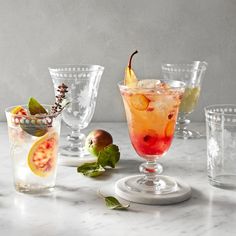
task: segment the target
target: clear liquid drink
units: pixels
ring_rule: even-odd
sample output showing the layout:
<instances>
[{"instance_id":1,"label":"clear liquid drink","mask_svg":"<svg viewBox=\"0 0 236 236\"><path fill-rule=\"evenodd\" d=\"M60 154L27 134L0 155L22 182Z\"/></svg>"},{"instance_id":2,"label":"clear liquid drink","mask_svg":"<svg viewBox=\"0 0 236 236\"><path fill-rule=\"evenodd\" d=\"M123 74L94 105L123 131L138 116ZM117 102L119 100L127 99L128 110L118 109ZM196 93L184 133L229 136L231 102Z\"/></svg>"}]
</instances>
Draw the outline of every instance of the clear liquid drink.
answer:
<instances>
[{"instance_id":1,"label":"clear liquid drink","mask_svg":"<svg viewBox=\"0 0 236 236\"><path fill-rule=\"evenodd\" d=\"M18 106L14 107L6 108L6 115L7 119L10 148L10 155L12 160L14 183L16 190L22 192L34 193L53 190L55 184L56 174L57 154L61 122L61 115L51 115L45 114L32 116L28 114L26 106ZM49 109L49 106L43 106Z\"/></svg>"}]
</instances>

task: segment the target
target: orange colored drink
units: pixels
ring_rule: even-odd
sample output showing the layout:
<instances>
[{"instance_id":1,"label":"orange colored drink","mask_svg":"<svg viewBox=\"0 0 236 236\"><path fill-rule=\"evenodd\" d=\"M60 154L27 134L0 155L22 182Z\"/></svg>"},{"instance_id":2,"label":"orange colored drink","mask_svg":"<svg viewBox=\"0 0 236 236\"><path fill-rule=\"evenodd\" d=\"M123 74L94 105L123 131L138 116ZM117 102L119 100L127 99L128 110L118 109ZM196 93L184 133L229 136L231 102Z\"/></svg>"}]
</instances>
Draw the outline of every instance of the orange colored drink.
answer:
<instances>
[{"instance_id":1,"label":"orange colored drink","mask_svg":"<svg viewBox=\"0 0 236 236\"><path fill-rule=\"evenodd\" d=\"M178 111L180 103L183 93L183 89L178 89L164 81L162 82L158 80L140 80L135 88L120 85L120 88L124 104L126 113L130 137L132 144L138 154L145 159L149 161L153 161L167 152L171 144L173 138Z\"/></svg>"}]
</instances>

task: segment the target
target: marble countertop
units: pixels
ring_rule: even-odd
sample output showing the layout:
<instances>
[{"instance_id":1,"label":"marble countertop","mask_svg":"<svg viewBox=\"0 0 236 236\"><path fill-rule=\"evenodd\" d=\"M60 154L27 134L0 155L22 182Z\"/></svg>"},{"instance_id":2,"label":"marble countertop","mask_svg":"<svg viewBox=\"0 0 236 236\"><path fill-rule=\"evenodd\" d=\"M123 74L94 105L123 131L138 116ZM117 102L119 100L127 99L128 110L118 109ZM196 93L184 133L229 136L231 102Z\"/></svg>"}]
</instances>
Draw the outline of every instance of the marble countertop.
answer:
<instances>
[{"instance_id":1,"label":"marble countertop","mask_svg":"<svg viewBox=\"0 0 236 236\"><path fill-rule=\"evenodd\" d=\"M113 186L116 180L128 175L138 173L138 166L142 161L132 149L128 135L126 123L92 123L86 131L96 128L104 128L113 135L114 141L120 147L121 155L121 160L117 169L109 171L103 176L96 179L87 178L77 173L76 168L59 166L58 170L56 190L50 195L41 195L35 196L17 193L13 187L12 174L6 123L0 123L0 147L1 153L0 176L0 235L48 236L55 235L97 235L128 236L139 235L161 235L165 236L180 235L196 236L205 235L209 236L236 235L236 191L219 189L209 185L206 170L206 139L192 140L174 140L171 148L165 157L160 161L164 166L164 174L183 178L192 188L192 199L179 204L166 206L158 206L144 205L132 203L129 211L116 211L107 209L103 200L97 194L98 189L105 186ZM204 124L194 124L193 126L204 132ZM63 133L67 132L64 127Z\"/></svg>"}]
</instances>

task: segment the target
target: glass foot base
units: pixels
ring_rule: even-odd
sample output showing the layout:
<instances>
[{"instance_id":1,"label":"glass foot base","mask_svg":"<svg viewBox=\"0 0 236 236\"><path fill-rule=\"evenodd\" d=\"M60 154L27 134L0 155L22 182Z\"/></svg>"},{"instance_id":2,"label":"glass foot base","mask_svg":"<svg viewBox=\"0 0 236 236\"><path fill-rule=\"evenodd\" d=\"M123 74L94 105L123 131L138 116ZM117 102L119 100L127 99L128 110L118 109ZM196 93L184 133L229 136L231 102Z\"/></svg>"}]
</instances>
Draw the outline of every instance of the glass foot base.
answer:
<instances>
[{"instance_id":1,"label":"glass foot base","mask_svg":"<svg viewBox=\"0 0 236 236\"><path fill-rule=\"evenodd\" d=\"M84 149L80 149L76 147L72 147L68 146L64 145L66 146L60 146L59 149L59 153L61 156L70 157L76 157L81 158L89 155L89 153Z\"/></svg>"},{"instance_id":2,"label":"glass foot base","mask_svg":"<svg viewBox=\"0 0 236 236\"><path fill-rule=\"evenodd\" d=\"M96 162L96 158L92 156L76 157L64 156L59 154L59 158L58 161L59 165L66 166L77 167L85 163L94 162Z\"/></svg>"},{"instance_id":3,"label":"glass foot base","mask_svg":"<svg viewBox=\"0 0 236 236\"><path fill-rule=\"evenodd\" d=\"M198 139L203 137L199 132L192 130L186 130L188 129L182 130L178 129L175 131L175 135L174 133L175 138L184 139Z\"/></svg>"},{"instance_id":4,"label":"glass foot base","mask_svg":"<svg viewBox=\"0 0 236 236\"><path fill-rule=\"evenodd\" d=\"M225 189L236 189L236 175L218 175L214 177L214 179L210 177L209 178L209 183L213 186Z\"/></svg>"},{"instance_id":5,"label":"glass foot base","mask_svg":"<svg viewBox=\"0 0 236 236\"><path fill-rule=\"evenodd\" d=\"M163 176L161 175L154 177L156 178L151 180L144 175L139 175L137 176L132 176L128 178L127 179L124 184L129 191L137 192L141 192L151 194L166 194L174 192L177 190L177 185L176 181L172 178L167 176Z\"/></svg>"},{"instance_id":6,"label":"glass foot base","mask_svg":"<svg viewBox=\"0 0 236 236\"><path fill-rule=\"evenodd\" d=\"M147 183L140 182L144 176L140 175L132 176L123 178L116 182L115 189L115 193L120 197L124 199L129 201L134 202L145 204L156 205L165 205L172 204L184 201L191 197L191 188L186 184L180 180L175 180L174 178L167 176L160 176L160 185L158 190L151 185L151 186Z\"/></svg>"},{"instance_id":7,"label":"glass foot base","mask_svg":"<svg viewBox=\"0 0 236 236\"><path fill-rule=\"evenodd\" d=\"M54 186L45 186L34 184L17 183L15 183L15 187L16 191L23 193L32 194L41 194L50 193L54 190Z\"/></svg>"},{"instance_id":8,"label":"glass foot base","mask_svg":"<svg viewBox=\"0 0 236 236\"><path fill-rule=\"evenodd\" d=\"M59 157L58 161L59 165L68 166L78 167L80 165L90 162L95 162L96 160L96 158L90 155L87 151L83 150L82 151L77 148L73 148L66 146L61 146L63 147L59 147Z\"/></svg>"}]
</instances>

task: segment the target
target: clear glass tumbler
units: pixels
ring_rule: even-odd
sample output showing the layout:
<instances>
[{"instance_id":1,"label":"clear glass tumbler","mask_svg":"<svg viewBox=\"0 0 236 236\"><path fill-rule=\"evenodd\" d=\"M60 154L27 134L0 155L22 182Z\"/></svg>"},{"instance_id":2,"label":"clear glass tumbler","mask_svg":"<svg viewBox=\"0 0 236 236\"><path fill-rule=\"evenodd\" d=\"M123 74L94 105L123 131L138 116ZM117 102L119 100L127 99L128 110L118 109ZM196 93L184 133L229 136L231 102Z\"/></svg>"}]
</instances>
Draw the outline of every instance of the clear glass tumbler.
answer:
<instances>
[{"instance_id":1,"label":"clear glass tumbler","mask_svg":"<svg viewBox=\"0 0 236 236\"><path fill-rule=\"evenodd\" d=\"M208 178L210 183L215 186L225 188L236 188L236 105L213 105L205 108L206 125L207 141L207 162Z\"/></svg>"},{"instance_id":2,"label":"clear glass tumbler","mask_svg":"<svg viewBox=\"0 0 236 236\"><path fill-rule=\"evenodd\" d=\"M207 67L207 63L199 61L192 61L194 62L183 64L162 64L162 73L164 78L166 79L179 80L185 82L186 86L182 101L181 102L177 124L175 135L175 137L184 139L197 138L201 137L200 133L196 131L188 129L188 124L189 126L190 120L186 118L189 114L193 112L198 102L199 96L200 96L201 84L203 78Z\"/></svg>"},{"instance_id":3,"label":"clear glass tumbler","mask_svg":"<svg viewBox=\"0 0 236 236\"><path fill-rule=\"evenodd\" d=\"M57 165L57 154L61 123L61 115L57 114L51 115L46 114L38 115L27 115L27 106L24 105L20 106L10 107L6 109L6 113L10 146L10 155L12 160L14 183L16 190L20 192L31 193L39 193L51 191L55 185ZM45 108L49 111L52 107L44 105Z\"/></svg>"},{"instance_id":4,"label":"clear glass tumbler","mask_svg":"<svg viewBox=\"0 0 236 236\"><path fill-rule=\"evenodd\" d=\"M71 134L67 136L68 143L65 145L60 147L59 151L60 155L65 157L72 158L82 158L86 155L85 146L85 135L80 131L87 127L93 117L100 80L104 70L104 67L97 65L57 65L59 66L50 67L49 70L54 86L55 95L58 96L58 90L57 92L58 85L64 83L68 88L68 93L66 93L66 99L69 103L63 111L62 114L63 119L67 126L71 127Z\"/></svg>"}]
</instances>

